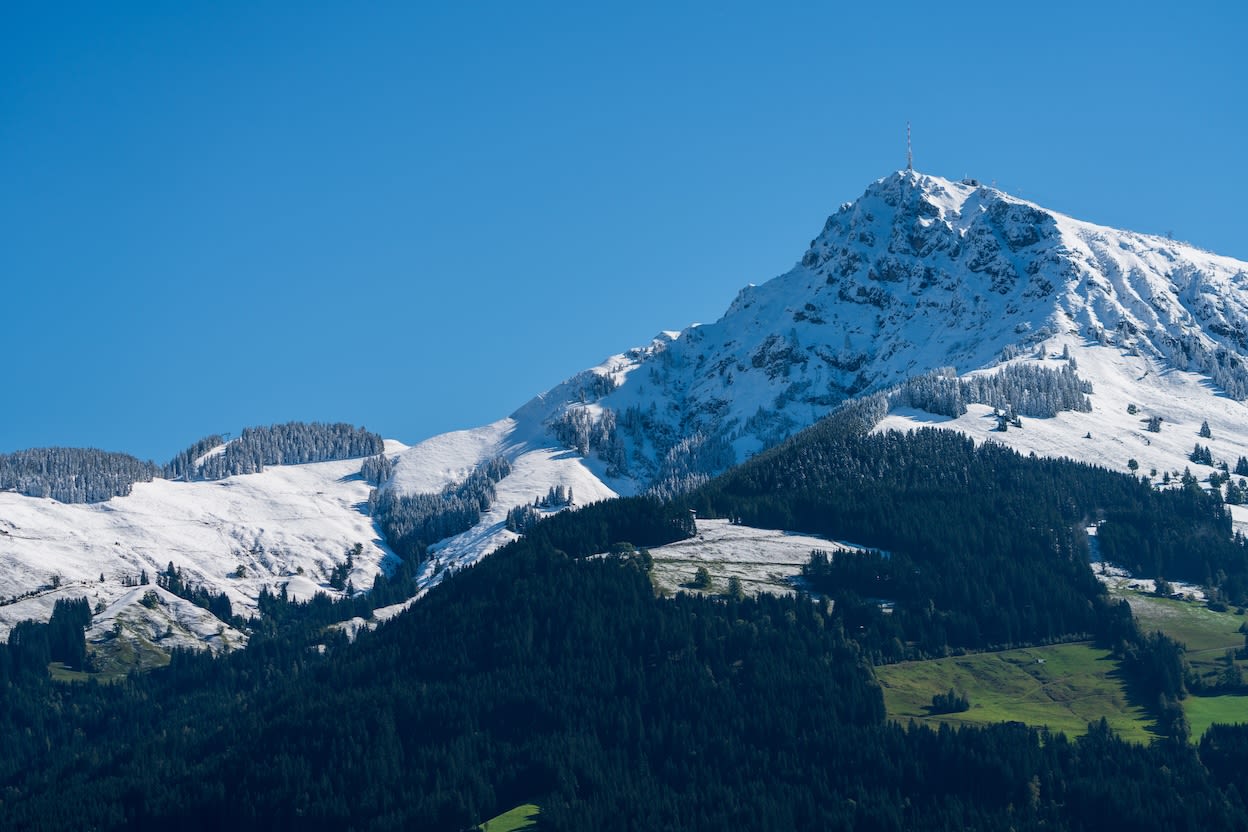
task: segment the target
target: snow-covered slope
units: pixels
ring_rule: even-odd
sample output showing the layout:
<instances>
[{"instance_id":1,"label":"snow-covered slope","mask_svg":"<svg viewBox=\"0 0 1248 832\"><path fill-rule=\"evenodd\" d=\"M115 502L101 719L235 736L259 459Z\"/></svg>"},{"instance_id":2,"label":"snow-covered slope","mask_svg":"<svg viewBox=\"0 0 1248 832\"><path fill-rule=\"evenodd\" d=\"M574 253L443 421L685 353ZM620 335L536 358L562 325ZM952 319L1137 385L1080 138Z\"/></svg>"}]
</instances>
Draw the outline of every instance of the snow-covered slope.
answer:
<instances>
[{"instance_id":1,"label":"snow-covered slope","mask_svg":"<svg viewBox=\"0 0 1248 832\"><path fill-rule=\"evenodd\" d=\"M820 537L751 527L724 520L698 520L696 537L649 550L652 560L651 578L658 592L702 591L718 594L726 594L731 577L738 578L745 593L791 594L801 587L801 567L809 562L812 551L819 550L829 553L862 551L864 547L841 541L831 541ZM701 591L691 583L700 567L706 569L711 579L710 586Z\"/></svg>"},{"instance_id":2,"label":"snow-covered slope","mask_svg":"<svg viewBox=\"0 0 1248 832\"><path fill-rule=\"evenodd\" d=\"M135 593L130 584L145 572L152 580L171 563L182 572L184 581L227 594L236 614L253 615L262 587L275 591L285 585L292 596L305 597L318 590L336 594L327 584L329 570L345 561L346 552L358 543L363 546L350 577L357 587L367 588L390 554L364 508L371 487L359 477L361 459L270 467L262 473L241 475L216 481L176 482L160 479L134 485L133 494L94 504L70 504L0 492L0 638L20 619L47 619L57 598L87 597L93 607L102 602L108 608ZM386 450L395 455L407 447L391 441Z\"/></svg>"},{"instance_id":3,"label":"snow-covered slope","mask_svg":"<svg viewBox=\"0 0 1248 832\"><path fill-rule=\"evenodd\" d=\"M133 588L93 617L92 624L85 634L88 642L99 645L123 638L142 640L165 652L177 648L206 648L217 654L244 645L247 640L243 634L222 622L207 611L158 587L143 586Z\"/></svg>"},{"instance_id":4,"label":"snow-covered slope","mask_svg":"<svg viewBox=\"0 0 1248 832\"><path fill-rule=\"evenodd\" d=\"M443 434L421 443L399 455L389 486L405 493L436 493L449 484L462 481L476 468L496 456L509 459L512 472L495 486L495 499L475 528L433 546L422 573L422 581L427 585L438 581L447 569L466 567L517 536L504 527L508 510L543 497L553 486L571 489L576 503L584 504L618 496L593 470L593 466L546 434L543 420L523 410L514 416L478 429Z\"/></svg>"},{"instance_id":5,"label":"snow-covered slope","mask_svg":"<svg viewBox=\"0 0 1248 832\"><path fill-rule=\"evenodd\" d=\"M1248 374L1241 354L1248 346L1248 265L1169 241L1082 223L981 186L953 182L908 171L882 179L831 217L795 269L761 286L745 288L718 323L688 330L664 348L642 356L621 387L598 403L617 412L617 424L647 423L648 430L624 431L631 472L642 477L719 467L812 422L845 397L883 388L932 369L951 366L962 372L983 368L1057 334L1131 350L1164 365L1208 374L1236 399L1248 394ZM634 437L687 436L695 431L707 439L700 450L681 459L649 459ZM733 445L731 457L715 444L724 439Z\"/></svg>"},{"instance_id":6,"label":"snow-covered slope","mask_svg":"<svg viewBox=\"0 0 1248 832\"><path fill-rule=\"evenodd\" d=\"M1078 374L1092 384L1091 413L1068 411L1047 419L1021 419L1022 427L1001 432L991 406L969 404L966 414L956 418L905 408L895 409L876 426L877 431L934 427L959 431L979 441L992 441L1012 447L1022 453L1067 458L1146 478L1162 488L1189 472L1204 482L1225 463L1233 473L1240 457L1248 457L1248 407L1218 391L1205 376L1166 367L1163 362L1123 349L1090 345L1072 334L1049 339L1033 354L1009 363L1053 366L1065 363L1060 356L1066 349L1078 365ZM1229 506L1237 529L1248 534L1248 506ZM1190 456L1197 444L1210 450L1214 465L1192 462ZM1147 427L1153 416L1161 419L1156 432ZM1208 425L1210 437L1201 436L1202 426ZM975 374L995 372L993 368Z\"/></svg>"}]
</instances>

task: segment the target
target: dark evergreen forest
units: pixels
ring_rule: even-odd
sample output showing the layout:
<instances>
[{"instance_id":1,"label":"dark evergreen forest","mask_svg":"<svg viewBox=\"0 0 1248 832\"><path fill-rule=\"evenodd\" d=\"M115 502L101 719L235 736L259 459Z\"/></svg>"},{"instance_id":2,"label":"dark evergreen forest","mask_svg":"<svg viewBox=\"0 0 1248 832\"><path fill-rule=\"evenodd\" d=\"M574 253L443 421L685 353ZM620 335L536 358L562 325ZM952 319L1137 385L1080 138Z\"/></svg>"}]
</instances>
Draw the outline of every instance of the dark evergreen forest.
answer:
<instances>
[{"instance_id":1,"label":"dark evergreen forest","mask_svg":"<svg viewBox=\"0 0 1248 832\"><path fill-rule=\"evenodd\" d=\"M1122 743L1102 728L1075 742L1014 725L956 731L888 726L869 664L828 607L805 598L741 600L654 597L641 558L575 559L542 541L523 541L434 590L407 614L352 644L329 637L322 655L297 639L257 640L247 651L223 660L179 653L169 668L114 685L55 686L24 644L4 649L0 824L9 829L121 828L460 829L520 802L539 800L545 829L861 828L865 829L1042 828L1244 829L1248 820L1234 773L1248 732L1223 728L1207 765L1202 748L1169 741L1145 747Z\"/></svg>"},{"instance_id":2,"label":"dark evergreen forest","mask_svg":"<svg viewBox=\"0 0 1248 832\"><path fill-rule=\"evenodd\" d=\"M684 498L702 516L740 518L751 525L816 532L889 551L873 572L879 583L855 577L849 585L862 594L901 601L910 607L930 601L956 618L950 644L977 647L1042 641L1064 633L1092 630L1085 601L1100 592L1088 568L1087 527L1097 523L1102 557L1140 574L1215 586L1234 604L1248 603L1248 542L1232 533L1230 518L1218 493L1205 492L1191 476L1172 489L1158 490L1130 476L1061 459L1027 458L997 443L976 444L960 434L935 428L867 435L871 420L862 416L865 402L822 421L793 439L724 474ZM847 561L832 569L861 570L864 565ZM896 577L902 571L913 576L898 588Z\"/></svg>"}]
</instances>

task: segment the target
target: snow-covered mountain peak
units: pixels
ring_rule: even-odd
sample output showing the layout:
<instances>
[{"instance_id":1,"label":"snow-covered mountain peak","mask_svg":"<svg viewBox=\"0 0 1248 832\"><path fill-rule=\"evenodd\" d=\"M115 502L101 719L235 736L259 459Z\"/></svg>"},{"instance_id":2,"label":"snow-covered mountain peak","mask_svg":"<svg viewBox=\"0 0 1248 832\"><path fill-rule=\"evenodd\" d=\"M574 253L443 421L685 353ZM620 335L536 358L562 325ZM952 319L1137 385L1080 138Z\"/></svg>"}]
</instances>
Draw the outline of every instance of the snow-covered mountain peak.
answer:
<instances>
[{"instance_id":1,"label":"snow-covered mountain peak","mask_svg":"<svg viewBox=\"0 0 1248 832\"><path fill-rule=\"evenodd\" d=\"M859 199L844 205L869 211L876 207L877 202L902 213L924 218L946 220L961 213L963 204L980 186L975 180L955 181L913 170L900 170L873 182Z\"/></svg>"},{"instance_id":2,"label":"snow-covered mountain peak","mask_svg":"<svg viewBox=\"0 0 1248 832\"><path fill-rule=\"evenodd\" d=\"M904 170L882 177L831 215L792 269L771 280L743 287L719 321L660 332L650 343L620 352L556 385L493 424L433 437L410 447L388 442L369 477L358 461L284 467L210 482L153 481L98 507L71 507L0 492L0 558L14 564L0 587L0 631L19 616L48 613L57 598L89 590L93 604L111 604L129 590L119 579L174 557L190 578L225 593L241 612L253 612L262 587L281 585L300 598L327 584L347 548L361 543L354 584L362 587L395 556L376 537L388 521L367 513L406 497L422 529L466 528L439 521L438 505L475 505L471 529L422 546L418 582L423 588L514 538L526 518L622 494L685 489L810 425L848 399L888 389L894 411L882 425L939 424L1041 453L1074 455L1114 467L1128 462L1173 473L1189 453L1197 425L1209 421L1220 461L1248 453L1248 340L1248 264L1169 240L1080 221L975 182ZM1031 400L1021 414L1044 423L1025 431L998 432L1017 395ZM192 472L234 452L213 442L185 460ZM931 404L946 392L961 404L960 416L933 416ZM57 589L45 588L54 575L66 579Z\"/></svg>"},{"instance_id":3,"label":"snow-covered mountain peak","mask_svg":"<svg viewBox=\"0 0 1248 832\"><path fill-rule=\"evenodd\" d=\"M1079 221L972 180L956 181L905 169L879 179L829 217L798 263L788 272L762 284L744 287L720 320L618 355L539 398L549 434L583 453L613 488L628 491L666 482L672 486L720 469L816 420L844 399L888 387L932 370L951 367L962 373L997 365L1057 335L1149 356L1170 367L1204 374L1234 399L1248 396L1248 292L1248 265L1175 242ZM536 400L517 414L536 413Z\"/></svg>"}]
</instances>

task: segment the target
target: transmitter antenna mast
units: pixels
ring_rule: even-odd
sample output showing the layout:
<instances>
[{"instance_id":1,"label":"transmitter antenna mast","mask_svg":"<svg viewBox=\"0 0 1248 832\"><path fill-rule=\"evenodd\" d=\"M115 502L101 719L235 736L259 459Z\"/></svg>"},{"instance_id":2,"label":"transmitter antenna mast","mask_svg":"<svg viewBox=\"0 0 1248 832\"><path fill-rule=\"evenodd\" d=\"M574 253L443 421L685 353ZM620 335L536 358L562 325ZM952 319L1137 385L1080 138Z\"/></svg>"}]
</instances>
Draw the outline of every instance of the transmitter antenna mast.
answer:
<instances>
[{"instance_id":1,"label":"transmitter antenna mast","mask_svg":"<svg viewBox=\"0 0 1248 832\"><path fill-rule=\"evenodd\" d=\"M911 136L911 126L909 120L907 123L907 171L913 170L913 160Z\"/></svg>"}]
</instances>

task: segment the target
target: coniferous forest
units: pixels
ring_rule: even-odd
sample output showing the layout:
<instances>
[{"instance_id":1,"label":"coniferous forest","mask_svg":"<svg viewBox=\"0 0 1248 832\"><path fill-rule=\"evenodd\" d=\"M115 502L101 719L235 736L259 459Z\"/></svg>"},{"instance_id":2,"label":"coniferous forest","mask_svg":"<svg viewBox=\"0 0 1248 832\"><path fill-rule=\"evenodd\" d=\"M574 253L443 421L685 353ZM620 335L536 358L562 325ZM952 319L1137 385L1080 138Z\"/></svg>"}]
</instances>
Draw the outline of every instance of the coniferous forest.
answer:
<instances>
[{"instance_id":1,"label":"coniferous forest","mask_svg":"<svg viewBox=\"0 0 1248 832\"><path fill-rule=\"evenodd\" d=\"M459 829L527 799L542 802L542 824L551 829L866 828L1101 828L1114 819L1142 829L1244 828L1247 814L1235 787L1235 752L1248 738L1231 728L1218 733L1212 766L1187 743L1126 744L1101 728L1076 741L1013 725L940 732L885 724L880 693L863 654L828 607L805 598L726 601L690 597L655 599L639 559L575 559L542 543L525 542L446 583L405 616L352 644L329 637L322 655L298 640L266 641L224 660L179 653L170 668L112 686L54 686L24 644L5 650L3 820L6 828L210 828Z\"/></svg>"},{"instance_id":2,"label":"coniferous forest","mask_svg":"<svg viewBox=\"0 0 1248 832\"><path fill-rule=\"evenodd\" d=\"M246 650L221 658L180 651L167 668L111 684L54 684L46 667L55 656L75 656L90 611L67 603L48 624L19 625L0 655L0 828L465 829L522 802L541 804L540 828L566 830L818 829L1248 829L1242 774L1248 728L1221 727L1192 744L1174 701L1185 693L1181 646L1139 631L1125 605L1112 603L1089 571L1086 527L1098 522L1103 553L1118 559L1139 551L1171 574L1216 567L1231 594L1243 576L1242 542L1231 539L1220 504L1193 485L1157 494L1131 478L1064 461L1034 459L937 431L867 436L851 409L673 502L650 497L600 503L540 520L519 540L440 585L404 614L351 642L327 623L358 613L366 595L336 604L269 598ZM1163 738L1148 746L1126 743L1101 724L1077 740L1013 724L940 730L888 723L872 666L897 659L1088 638L1115 651L1134 684L1149 697ZM878 548L860 559L814 554L803 576L810 593L789 597L656 597L648 576L648 548L696 534L688 508L757 525L819 532Z\"/></svg>"},{"instance_id":3,"label":"coniferous forest","mask_svg":"<svg viewBox=\"0 0 1248 832\"><path fill-rule=\"evenodd\" d=\"M344 423L293 423L245 428L237 438L228 443L219 435L206 436L175 456L163 467L127 454L88 448L38 448L0 455L0 491L11 490L32 497L50 498L65 503L95 503L130 494L134 484L162 477L169 479L220 479L231 475L262 472L265 465L305 463L355 458L380 454L384 443L379 435ZM219 454L208 453L224 444Z\"/></svg>"},{"instance_id":4,"label":"coniferous forest","mask_svg":"<svg viewBox=\"0 0 1248 832\"><path fill-rule=\"evenodd\" d=\"M150 481L162 472L154 463L142 461L130 455L93 449L71 448L38 448L0 455L0 490L12 490L27 496L51 498L66 503L88 503L105 501L115 496L129 495L134 483Z\"/></svg>"},{"instance_id":5,"label":"coniferous forest","mask_svg":"<svg viewBox=\"0 0 1248 832\"><path fill-rule=\"evenodd\" d=\"M223 442L220 436L206 437L176 456L165 468L166 476L173 478L217 480L234 475L262 472L266 465L295 464L346 459L376 455L383 451L383 441L379 435L345 423L289 423L244 428L238 437L225 444L220 453L207 454Z\"/></svg>"}]
</instances>

